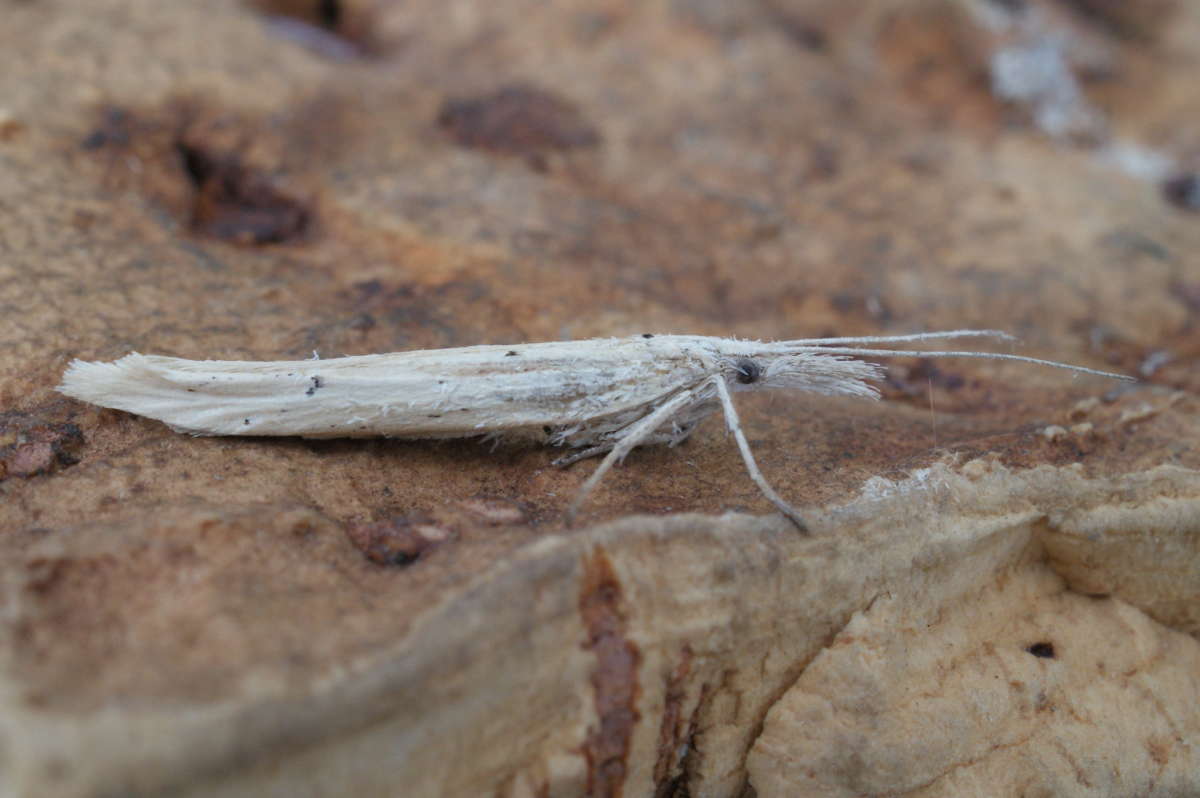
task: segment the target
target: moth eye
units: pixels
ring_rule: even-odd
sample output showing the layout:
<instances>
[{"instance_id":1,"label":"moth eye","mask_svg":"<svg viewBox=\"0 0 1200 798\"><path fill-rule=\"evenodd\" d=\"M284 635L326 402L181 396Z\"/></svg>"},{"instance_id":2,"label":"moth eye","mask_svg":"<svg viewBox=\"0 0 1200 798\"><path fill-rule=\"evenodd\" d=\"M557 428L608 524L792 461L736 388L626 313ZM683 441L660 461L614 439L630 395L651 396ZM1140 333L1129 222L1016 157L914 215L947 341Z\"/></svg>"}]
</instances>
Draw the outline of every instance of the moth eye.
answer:
<instances>
[{"instance_id":1,"label":"moth eye","mask_svg":"<svg viewBox=\"0 0 1200 798\"><path fill-rule=\"evenodd\" d=\"M737 381L742 384L752 384L758 381L762 375L762 368L758 363L748 358L741 358L734 362L737 376Z\"/></svg>"}]
</instances>

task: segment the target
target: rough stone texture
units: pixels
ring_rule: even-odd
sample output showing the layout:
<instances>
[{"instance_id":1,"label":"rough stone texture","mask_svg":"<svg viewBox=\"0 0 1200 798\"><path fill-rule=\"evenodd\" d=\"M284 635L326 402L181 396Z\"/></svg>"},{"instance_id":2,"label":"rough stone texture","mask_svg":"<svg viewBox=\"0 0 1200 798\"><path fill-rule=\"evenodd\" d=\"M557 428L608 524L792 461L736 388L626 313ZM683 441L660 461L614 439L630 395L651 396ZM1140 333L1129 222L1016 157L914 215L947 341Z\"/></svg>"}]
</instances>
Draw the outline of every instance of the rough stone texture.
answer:
<instances>
[{"instance_id":1,"label":"rough stone texture","mask_svg":"<svg viewBox=\"0 0 1200 798\"><path fill-rule=\"evenodd\" d=\"M1194 81L1200 14L1191 4L1155 1L1149 14L1102 2L1030 3L1072 37L1071 65L1113 139L1165 153L1179 173L1164 185L1114 168L1107 143L1050 140L989 90L988 49L1005 44L980 2L443 2L8 2L0 32L0 671L0 791L18 795L713 795L821 793L1172 795L1200 792L1197 648L1200 631L1200 224L1182 187L1200 164L1200 111ZM1025 338L1021 352L1141 374L1130 388L1043 370L966 361L894 360L881 404L787 396L746 397L742 417L765 473L813 518L814 536L799 539L755 492L719 424L708 422L683 448L638 451L600 487L579 529L562 528L562 510L590 466L557 471L538 448L438 442L188 439L152 422L71 402L51 390L70 358L114 359L131 349L190 357L285 358L657 331L774 338L999 326Z\"/></svg>"},{"instance_id":2,"label":"rough stone texture","mask_svg":"<svg viewBox=\"0 0 1200 798\"><path fill-rule=\"evenodd\" d=\"M761 796L846 796L896 794L923 796L1060 795L1175 795L1193 793L1200 764L1200 703L1163 697L1195 695L1200 688L1200 646L1194 638L1158 624L1126 602L1136 599L1124 591L1084 594L1074 592L1046 560L1036 529L1077 541L1079 559L1071 563L1103 561L1135 573L1167 567L1182 532L1171 520L1174 501L1162 496L1149 500L1163 512L1141 508L1143 522L1154 514L1165 528L1139 529L1162 540L1157 556L1112 558L1112 540L1122 538L1119 507L1092 507L1087 521L1051 521L998 530L970 541L974 550L947 568L924 569L877 596L844 627L772 709L748 759L749 777ZM1149 602L1197 602L1194 587L1183 595L1158 595Z\"/></svg>"}]
</instances>

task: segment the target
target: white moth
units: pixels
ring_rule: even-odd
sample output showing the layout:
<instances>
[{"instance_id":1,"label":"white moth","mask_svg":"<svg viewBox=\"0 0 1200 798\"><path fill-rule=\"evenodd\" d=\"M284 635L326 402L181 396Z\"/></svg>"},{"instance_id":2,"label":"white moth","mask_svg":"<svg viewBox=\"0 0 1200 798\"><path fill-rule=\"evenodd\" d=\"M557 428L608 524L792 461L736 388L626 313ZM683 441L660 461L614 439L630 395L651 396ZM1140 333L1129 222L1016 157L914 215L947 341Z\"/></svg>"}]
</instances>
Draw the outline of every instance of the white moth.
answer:
<instances>
[{"instance_id":1,"label":"white moth","mask_svg":"<svg viewBox=\"0 0 1200 798\"><path fill-rule=\"evenodd\" d=\"M764 342L697 336L669 335L427 350L315 360L266 362L198 361L133 353L111 363L73 361L58 390L75 398L161 420L177 430L198 435L302 436L307 437L388 436L407 438L485 437L534 440L578 450L554 461L560 466L605 453L603 461L584 483L568 511L571 518L608 470L638 445L662 443L672 446L686 439L701 419L721 408L752 479L767 498L803 531L801 515L774 491L759 470L742 431L731 392L787 388L818 393L878 398L878 391L866 381L881 378L880 366L855 359L860 356L970 357L1021 361L1120 379L1122 375L1016 355L966 351L909 351L861 347L952 338L988 337L1012 340L1006 333L988 330L960 330L896 336L810 339Z\"/></svg>"}]
</instances>

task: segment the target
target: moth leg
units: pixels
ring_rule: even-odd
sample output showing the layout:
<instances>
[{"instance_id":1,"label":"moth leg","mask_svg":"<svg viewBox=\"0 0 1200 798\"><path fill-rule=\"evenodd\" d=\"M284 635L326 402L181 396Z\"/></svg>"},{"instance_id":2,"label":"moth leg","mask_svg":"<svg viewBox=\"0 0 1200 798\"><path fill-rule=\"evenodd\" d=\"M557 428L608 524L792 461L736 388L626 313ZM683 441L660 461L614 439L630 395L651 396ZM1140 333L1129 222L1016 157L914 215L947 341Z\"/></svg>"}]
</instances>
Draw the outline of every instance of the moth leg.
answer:
<instances>
[{"instance_id":1,"label":"moth leg","mask_svg":"<svg viewBox=\"0 0 1200 798\"><path fill-rule=\"evenodd\" d=\"M662 443L673 447L686 440L696 426L696 422L691 422L665 432L660 431L648 436L641 441L641 445ZM552 461L552 465L560 467L567 467L579 461L610 452L617 445L616 441L610 440L605 442L574 453L564 455Z\"/></svg>"},{"instance_id":2,"label":"moth leg","mask_svg":"<svg viewBox=\"0 0 1200 798\"><path fill-rule=\"evenodd\" d=\"M603 454L612 450L615 446L615 442L607 442L577 452L560 457L552 461L552 465L565 468L579 461Z\"/></svg>"},{"instance_id":3,"label":"moth leg","mask_svg":"<svg viewBox=\"0 0 1200 798\"><path fill-rule=\"evenodd\" d=\"M727 426L735 438L749 475L763 494L767 498L802 532L808 532L807 526L796 509L777 494L764 477L758 467L741 428L739 417L724 379L716 375L712 380L721 401Z\"/></svg>"},{"instance_id":4,"label":"moth leg","mask_svg":"<svg viewBox=\"0 0 1200 798\"><path fill-rule=\"evenodd\" d=\"M673 447L687 440L697 425L698 421L692 421L674 428L669 432L664 433L655 441L666 443L669 447Z\"/></svg>"},{"instance_id":5,"label":"moth leg","mask_svg":"<svg viewBox=\"0 0 1200 798\"><path fill-rule=\"evenodd\" d=\"M567 511L567 522L572 523L581 505L611 467L626 456L634 448L647 441L668 418L695 400L695 390L689 389L679 393L625 429L620 438L614 441L610 450L604 459L584 483Z\"/></svg>"}]
</instances>

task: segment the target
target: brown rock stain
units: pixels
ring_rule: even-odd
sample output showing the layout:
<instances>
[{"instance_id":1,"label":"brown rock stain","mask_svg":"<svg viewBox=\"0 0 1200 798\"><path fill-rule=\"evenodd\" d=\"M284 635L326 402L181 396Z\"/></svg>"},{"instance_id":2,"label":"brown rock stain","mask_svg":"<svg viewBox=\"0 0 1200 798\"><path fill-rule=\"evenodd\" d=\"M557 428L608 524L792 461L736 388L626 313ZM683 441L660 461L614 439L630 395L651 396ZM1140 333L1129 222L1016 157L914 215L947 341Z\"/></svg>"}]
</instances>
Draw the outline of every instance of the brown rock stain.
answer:
<instances>
[{"instance_id":1,"label":"brown rock stain","mask_svg":"<svg viewBox=\"0 0 1200 798\"><path fill-rule=\"evenodd\" d=\"M72 423L53 423L25 414L12 413L0 415L0 480L10 477L32 477L51 473L76 463L84 442L83 435L79 427Z\"/></svg>"},{"instance_id":2,"label":"brown rock stain","mask_svg":"<svg viewBox=\"0 0 1200 798\"><path fill-rule=\"evenodd\" d=\"M708 681L700 685L699 697L688 719L686 731L680 741L688 747L680 761L683 772L664 784L659 785L657 798L685 798L690 794L686 782L686 773L693 768L699 757L699 753L694 744L695 736L699 728L702 713L716 689Z\"/></svg>"},{"instance_id":3,"label":"brown rock stain","mask_svg":"<svg viewBox=\"0 0 1200 798\"><path fill-rule=\"evenodd\" d=\"M1145 743L1147 752L1152 760L1161 768L1167 764L1170 759L1172 751L1174 747L1174 741L1161 735L1156 735L1149 738Z\"/></svg>"},{"instance_id":4,"label":"brown rock stain","mask_svg":"<svg viewBox=\"0 0 1200 798\"><path fill-rule=\"evenodd\" d=\"M26 130L25 124L6 109L0 107L0 142L6 142L14 140Z\"/></svg>"},{"instance_id":5,"label":"brown rock stain","mask_svg":"<svg viewBox=\"0 0 1200 798\"><path fill-rule=\"evenodd\" d=\"M600 136L575 105L541 89L525 85L509 85L487 95L457 99L452 98L444 102L438 114L437 123L453 141L461 146L512 155L534 156L540 153L594 147L600 143Z\"/></svg>"},{"instance_id":6,"label":"brown rock stain","mask_svg":"<svg viewBox=\"0 0 1200 798\"><path fill-rule=\"evenodd\" d=\"M330 142L338 139L342 107L335 98L324 97L277 116L288 121L283 125L230 112L200 98L180 96L157 106L134 109L109 105L99 108L97 122L77 144L82 151L101 157L104 167L102 182L109 191L136 189L181 218L194 233L242 244L260 245L289 242L304 238L312 226L314 215L310 202L280 188L284 175L290 184L316 162L332 157Z\"/></svg>"},{"instance_id":7,"label":"brown rock stain","mask_svg":"<svg viewBox=\"0 0 1200 798\"><path fill-rule=\"evenodd\" d=\"M239 152L214 149L185 135L180 137L175 146L187 177L194 189L189 223L196 232L237 243L258 245L284 242L302 237L308 231L312 215L301 202L275 189L268 178L246 164Z\"/></svg>"},{"instance_id":8,"label":"brown rock stain","mask_svg":"<svg viewBox=\"0 0 1200 798\"><path fill-rule=\"evenodd\" d=\"M685 739L687 730L682 724L682 716L686 694L686 683L691 671L693 653L689 645L685 645L681 651L679 661L666 679L664 690L664 708L660 728L657 757L654 769L654 779L657 797L671 795L674 791L673 772L679 763L678 753L681 742Z\"/></svg>"},{"instance_id":9,"label":"brown rock stain","mask_svg":"<svg viewBox=\"0 0 1200 798\"><path fill-rule=\"evenodd\" d=\"M452 532L426 516L415 515L393 517L382 521L348 524L346 534L351 543L363 553L369 561L382 565L408 565L452 536Z\"/></svg>"},{"instance_id":10,"label":"brown rock stain","mask_svg":"<svg viewBox=\"0 0 1200 798\"><path fill-rule=\"evenodd\" d=\"M636 674L642 657L636 645L626 638L627 624L621 585L606 552L598 546L584 563L583 584L579 600L579 610L589 637L583 647L595 654L596 666L591 677L598 724L590 729L582 750L587 762L587 796L622 796L633 729L640 718L636 705L640 692Z\"/></svg>"}]
</instances>

